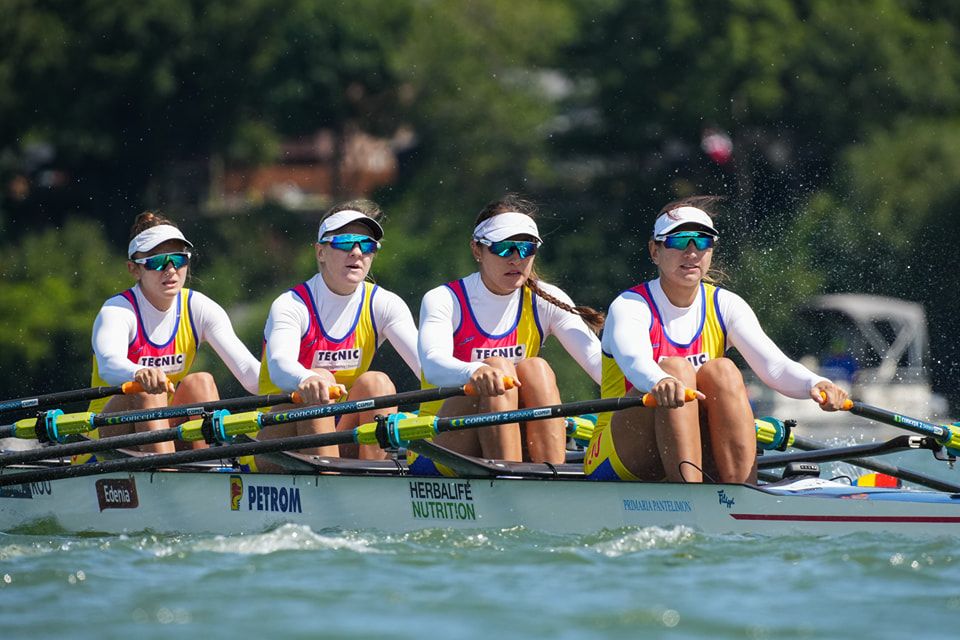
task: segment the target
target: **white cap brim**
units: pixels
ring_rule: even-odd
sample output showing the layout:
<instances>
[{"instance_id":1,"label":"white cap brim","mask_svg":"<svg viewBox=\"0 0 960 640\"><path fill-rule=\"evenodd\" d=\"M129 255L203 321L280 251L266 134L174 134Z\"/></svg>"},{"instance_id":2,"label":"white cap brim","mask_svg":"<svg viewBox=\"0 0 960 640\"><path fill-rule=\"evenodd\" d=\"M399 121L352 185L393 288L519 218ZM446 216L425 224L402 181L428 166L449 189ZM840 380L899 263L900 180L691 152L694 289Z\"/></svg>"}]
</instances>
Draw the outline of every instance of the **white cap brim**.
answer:
<instances>
[{"instance_id":1,"label":"white cap brim","mask_svg":"<svg viewBox=\"0 0 960 640\"><path fill-rule=\"evenodd\" d=\"M381 240L384 234L382 228L378 222L361 212L353 210L343 210L330 215L321 222L318 232L318 241L323 239L327 235L342 228L347 225L353 222L358 222L363 224L369 228L371 232L371 236L376 240Z\"/></svg>"},{"instance_id":2,"label":"white cap brim","mask_svg":"<svg viewBox=\"0 0 960 640\"><path fill-rule=\"evenodd\" d=\"M495 243L519 235L526 235L534 237L538 242L542 243L536 223L529 215L517 212L505 212L493 216L483 221L476 226L473 235L474 240L485 239Z\"/></svg>"},{"instance_id":3,"label":"white cap brim","mask_svg":"<svg viewBox=\"0 0 960 640\"><path fill-rule=\"evenodd\" d=\"M672 210L658 217L654 227L654 239L659 241L676 229L684 225L697 225L710 234L719 237L719 233L713 225L713 221L707 213L698 208L690 206L684 206Z\"/></svg>"},{"instance_id":4,"label":"white cap brim","mask_svg":"<svg viewBox=\"0 0 960 640\"><path fill-rule=\"evenodd\" d=\"M171 225L158 225L148 228L140 233L131 240L128 246L128 258L132 259L135 253L140 253L149 251L164 242L171 240L178 240L182 242L189 248L193 248L192 243L187 240L179 229Z\"/></svg>"}]
</instances>

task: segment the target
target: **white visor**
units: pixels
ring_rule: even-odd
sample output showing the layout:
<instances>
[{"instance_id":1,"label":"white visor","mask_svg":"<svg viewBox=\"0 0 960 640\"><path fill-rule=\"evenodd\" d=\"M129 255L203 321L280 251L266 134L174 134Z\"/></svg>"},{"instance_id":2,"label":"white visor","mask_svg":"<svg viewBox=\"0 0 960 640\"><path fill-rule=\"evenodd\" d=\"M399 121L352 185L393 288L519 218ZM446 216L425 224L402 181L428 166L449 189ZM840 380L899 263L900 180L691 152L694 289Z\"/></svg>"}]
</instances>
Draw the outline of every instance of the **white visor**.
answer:
<instances>
[{"instance_id":1,"label":"white visor","mask_svg":"<svg viewBox=\"0 0 960 640\"><path fill-rule=\"evenodd\" d=\"M172 240L178 240L183 242L189 248L194 247L184 236L178 228L171 225L158 225L148 228L140 233L131 240L128 246L128 258L132 259L135 253L149 251L165 241Z\"/></svg>"},{"instance_id":2,"label":"white visor","mask_svg":"<svg viewBox=\"0 0 960 640\"><path fill-rule=\"evenodd\" d=\"M484 239L494 242L498 242L517 235L528 235L534 237L538 242L542 243L535 221L528 215L516 212L506 212L492 216L476 226L473 235L474 240Z\"/></svg>"},{"instance_id":3,"label":"white visor","mask_svg":"<svg viewBox=\"0 0 960 640\"><path fill-rule=\"evenodd\" d=\"M683 225L693 224L703 227L704 231L718 238L719 234L714 226L711 217L699 208L688 206L683 206L672 210L658 217L654 227L654 240L660 241L675 229Z\"/></svg>"},{"instance_id":4,"label":"white visor","mask_svg":"<svg viewBox=\"0 0 960 640\"><path fill-rule=\"evenodd\" d=\"M381 240L384 234L381 226L377 221L358 211L352 210L343 210L330 215L321 222L318 233L318 241L322 240L325 236L347 225L352 222L359 222L370 228L371 236L376 240Z\"/></svg>"}]
</instances>

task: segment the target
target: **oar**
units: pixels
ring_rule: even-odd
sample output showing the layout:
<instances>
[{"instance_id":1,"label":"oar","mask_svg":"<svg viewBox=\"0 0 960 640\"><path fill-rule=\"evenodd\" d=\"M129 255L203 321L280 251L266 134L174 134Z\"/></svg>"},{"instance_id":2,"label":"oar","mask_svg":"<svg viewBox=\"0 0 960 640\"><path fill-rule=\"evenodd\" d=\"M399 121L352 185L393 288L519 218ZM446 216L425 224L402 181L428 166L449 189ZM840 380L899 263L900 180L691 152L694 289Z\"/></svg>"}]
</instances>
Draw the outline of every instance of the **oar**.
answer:
<instances>
[{"instance_id":1,"label":"oar","mask_svg":"<svg viewBox=\"0 0 960 640\"><path fill-rule=\"evenodd\" d=\"M758 469L766 469L780 467L795 461L823 462L841 460L865 469L894 476L906 481L940 491L960 493L960 486L919 472L901 467L873 458L851 457L855 456L888 454L909 449L931 448L921 441L927 439L914 436L901 436L885 442L838 447L833 447L818 441L795 436L793 446L804 451L787 454L758 457Z\"/></svg>"},{"instance_id":2,"label":"oar","mask_svg":"<svg viewBox=\"0 0 960 640\"><path fill-rule=\"evenodd\" d=\"M377 444L384 447L401 447L411 440L426 439L447 431L494 426L512 423L618 410L639 406L657 406L651 394L566 403L557 405L459 417L412 416L408 414L394 414L382 417L377 422L363 424L352 430L226 445L167 454L157 454L136 458L34 470L0 475L0 486L124 471L138 471L198 462L308 448L346 444ZM268 423L273 424L318 417L304 414L316 409L334 410L337 404L270 414L250 414L222 415L207 428L219 437L253 432ZM193 420L181 425L180 430L193 434L205 428L202 420ZM695 391L687 390L687 401L695 398ZM439 389L428 389L418 393L435 392Z\"/></svg>"},{"instance_id":3,"label":"oar","mask_svg":"<svg viewBox=\"0 0 960 640\"><path fill-rule=\"evenodd\" d=\"M946 448L948 453L955 456L960 456L960 427L953 425L939 425L903 415L890 411L848 399L844 403L841 408L853 414L904 429L925 436L931 437Z\"/></svg>"},{"instance_id":4,"label":"oar","mask_svg":"<svg viewBox=\"0 0 960 640\"><path fill-rule=\"evenodd\" d=\"M128 395L142 392L144 388L137 382L127 382L117 386L97 387L59 392L36 396L3 401L0 401L0 415L27 409L36 409L79 401L87 401L122 394Z\"/></svg>"},{"instance_id":5,"label":"oar","mask_svg":"<svg viewBox=\"0 0 960 640\"><path fill-rule=\"evenodd\" d=\"M412 404L444 399L460 395L475 395L471 384L458 387L441 387L400 393L379 397L265 413L251 412L231 415L228 409L245 408L300 401L298 394L279 394L236 399L138 412L129 412L97 415L88 413L54 415L45 431L52 431L59 438L84 433L94 427L153 419L185 416L206 415L205 419L188 421L174 428L103 438L0 455L0 467L16 464L176 440L193 441L229 442L233 436L252 433L268 426L317 418L342 415L403 404ZM340 397L341 387L331 387L330 393L333 400ZM232 426L226 431L216 428L228 420ZM514 384L512 378L504 377L506 388L513 388Z\"/></svg>"},{"instance_id":6,"label":"oar","mask_svg":"<svg viewBox=\"0 0 960 640\"><path fill-rule=\"evenodd\" d=\"M0 438L13 437L24 439L38 439L42 442L63 442L68 436L83 434L100 427L105 426L202 415L206 412L220 409L235 410L242 410L273 405L300 402L299 395L295 392L287 394L274 394L250 396L189 404L118 412L100 413L85 412L66 414L59 410L46 411L35 418L25 418L12 424L0 426ZM332 387L330 392L339 394L341 387Z\"/></svg>"},{"instance_id":7,"label":"oar","mask_svg":"<svg viewBox=\"0 0 960 640\"><path fill-rule=\"evenodd\" d=\"M0 437L14 437L26 439L38 438L43 442L65 442L72 436L79 436L99 427L171 418L199 416L215 410L242 410L279 404L300 402L299 394L295 392L287 394L272 394L234 398L215 401L131 411L98 414L87 412L72 414L64 414L58 411L48 412L37 418L23 419L13 424L0 426ZM164 429L38 448L0 455L0 467L10 465L122 448L127 448L176 440L179 436L179 427ZM339 387L332 387L330 391L339 398Z\"/></svg>"}]
</instances>

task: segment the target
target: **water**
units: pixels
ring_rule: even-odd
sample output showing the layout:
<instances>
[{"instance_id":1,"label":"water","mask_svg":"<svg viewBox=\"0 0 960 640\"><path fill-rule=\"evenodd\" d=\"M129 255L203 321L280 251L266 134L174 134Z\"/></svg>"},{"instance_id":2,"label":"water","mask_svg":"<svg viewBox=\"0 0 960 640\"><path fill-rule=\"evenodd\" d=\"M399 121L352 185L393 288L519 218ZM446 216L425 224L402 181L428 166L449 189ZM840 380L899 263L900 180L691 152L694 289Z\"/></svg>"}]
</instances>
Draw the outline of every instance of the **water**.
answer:
<instances>
[{"instance_id":1,"label":"water","mask_svg":"<svg viewBox=\"0 0 960 640\"><path fill-rule=\"evenodd\" d=\"M0 626L3 638L171 638L202 632L209 637L356 638L490 638L505 637L595 638L652 637L701 638L809 638L850 637L895 638L918 632L925 637L954 637L960 602L956 540L871 536L773 538L705 535L684 529L626 529L585 536L558 536L520 529L466 532L432 530L408 534L344 531L315 531L289 524L264 534L231 537L150 535L98 537L0 535Z\"/></svg>"}]
</instances>

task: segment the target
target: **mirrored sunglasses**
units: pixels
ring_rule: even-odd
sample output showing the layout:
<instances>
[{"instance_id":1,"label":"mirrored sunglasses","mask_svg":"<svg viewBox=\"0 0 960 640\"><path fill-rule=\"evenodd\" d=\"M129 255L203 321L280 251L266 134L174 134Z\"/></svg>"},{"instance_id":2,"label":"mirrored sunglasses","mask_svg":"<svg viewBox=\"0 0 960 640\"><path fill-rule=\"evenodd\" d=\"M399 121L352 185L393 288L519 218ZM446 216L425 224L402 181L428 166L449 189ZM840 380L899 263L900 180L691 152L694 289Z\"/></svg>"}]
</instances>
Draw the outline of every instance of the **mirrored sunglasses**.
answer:
<instances>
[{"instance_id":1,"label":"mirrored sunglasses","mask_svg":"<svg viewBox=\"0 0 960 640\"><path fill-rule=\"evenodd\" d=\"M360 234L341 234L323 238L318 242L328 244L335 249L343 251L351 251L354 246L358 246L362 254L367 254L374 253L381 248L381 243L374 239L368 236Z\"/></svg>"},{"instance_id":2,"label":"mirrored sunglasses","mask_svg":"<svg viewBox=\"0 0 960 640\"><path fill-rule=\"evenodd\" d=\"M141 258L133 259L132 262L142 265L148 270L160 271L165 270L168 264L172 264L175 269L181 269L189 264L191 257L191 253L187 252L175 252L173 253L163 253Z\"/></svg>"},{"instance_id":3,"label":"mirrored sunglasses","mask_svg":"<svg viewBox=\"0 0 960 640\"><path fill-rule=\"evenodd\" d=\"M698 232L681 232L664 236L662 241L665 247L671 249L686 250L690 243L693 242L696 250L703 251L714 246L715 241L715 237L711 235Z\"/></svg>"},{"instance_id":4,"label":"mirrored sunglasses","mask_svg":"<svg viewBox=\"0 0 960 640\"><path fill-rule=\"evenodd\" d=\"M539 247L539 243L532 241L524 241L506 240L493 242L482 238L477 240L480 244L486 245L491 253L500 257L509 257L513 251L516 251L521 260L536 254Z\"/></svg>"}]
</instances>

